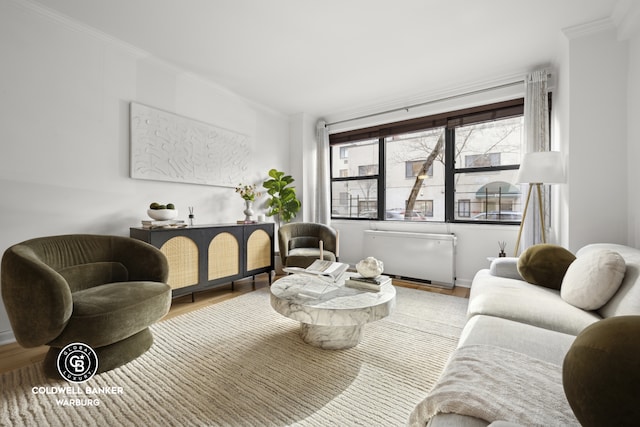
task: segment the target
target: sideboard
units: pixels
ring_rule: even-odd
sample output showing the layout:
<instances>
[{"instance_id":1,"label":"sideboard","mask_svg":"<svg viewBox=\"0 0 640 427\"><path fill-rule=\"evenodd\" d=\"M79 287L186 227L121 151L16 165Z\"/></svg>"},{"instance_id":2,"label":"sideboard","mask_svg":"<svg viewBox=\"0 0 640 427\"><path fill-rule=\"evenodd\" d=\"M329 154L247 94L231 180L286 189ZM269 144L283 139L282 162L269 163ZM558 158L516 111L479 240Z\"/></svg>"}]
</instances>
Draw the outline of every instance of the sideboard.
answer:
<instances>
[{"instance_id":1,"label":"sideboard","mask_svg":"<svg viewBox=\"0 0 640 427\"><path fill-rule=\"evenodd\" d=\"M230 283L233 290L234 281L261 273L267 273L271 284L271 273L274 269L274 223L258 223L256 224L228 224L193 226L183 228L151 229L136 227L130 228L130 236L151 244L161 250L167 258L169 265L169 276L168 283L172 288L173 297L191 294L204 290Z\"/></svg>"}]
</instances>

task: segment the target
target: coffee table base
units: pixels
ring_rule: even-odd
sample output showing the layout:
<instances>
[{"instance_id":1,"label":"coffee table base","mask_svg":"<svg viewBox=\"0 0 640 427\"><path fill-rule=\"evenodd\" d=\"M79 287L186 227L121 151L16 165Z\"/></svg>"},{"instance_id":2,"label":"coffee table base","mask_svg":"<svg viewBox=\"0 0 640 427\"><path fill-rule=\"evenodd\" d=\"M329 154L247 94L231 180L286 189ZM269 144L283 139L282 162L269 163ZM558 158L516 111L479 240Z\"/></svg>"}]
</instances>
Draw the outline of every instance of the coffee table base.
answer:
<instances>
[{"instance_id":1,"label":"coffee table base","mask_svg":"<svg viewBox=\"0 0 640 427\"><path fill-rule=\"evenodd\" d=\"M328 326L314 325L305 323L301 323L301 327L300 331L302 339L309 344L324 349L347 349L356 346L361 340L363 335L364 325L342 326Z\"/></svg>"}]
</instances>

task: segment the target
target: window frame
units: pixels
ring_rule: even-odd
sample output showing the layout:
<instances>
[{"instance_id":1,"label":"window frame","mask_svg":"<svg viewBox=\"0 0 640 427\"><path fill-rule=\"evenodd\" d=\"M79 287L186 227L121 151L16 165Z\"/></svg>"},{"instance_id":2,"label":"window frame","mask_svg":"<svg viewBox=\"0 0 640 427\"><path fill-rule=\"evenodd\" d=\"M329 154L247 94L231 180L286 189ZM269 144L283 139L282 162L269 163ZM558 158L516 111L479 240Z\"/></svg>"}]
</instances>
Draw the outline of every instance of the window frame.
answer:
<instances>
[{"instance_id":1,"label":"window frame","mask_svg":"<svg viewBox=\"0 0 640 427\"><path fill-rule=\"evenodd\" d=\"M378 170L377 174L365 175L360 175L344 177L336 177L330 176L330 187L331 219L364 220L384 220L384 209L380 209L380 201L384 194L384 176L385 171L384 164L384 145L379 138L376 143L378 146ZM376 181L377 216L373 217L334 216L333 212L333 182L349 182L352 181ZM330 143L330 174L333 170L334 158L334 152L331 148L331 145L338 145ZM340 146L339 157L345 151ZM371 137L367 140L373 140ZM365 166L372 166L370 165L362 165Z\"/></svg>"},{"instance_id":2,"label":"window frame","mask_svg":"<svg viewBox=\"0 0 640 427\"><path fill-rule=\"evenodd\" d=\"M344 219L351 220L385 220L385 148L386 144L385 138L389 136L439 127L445 127L445 144L444 148L445 170L445 211L444 222L485 224L489 223L502 224L520 224L520 221L508 221L474 220L470 218L456 218L455 205L455 175L462 173L474 173L491 172L500 170L519 169L519 164L496 166L474 167L458 167L455 163L455 129L462 126L520 116L524 115L524 98L517 98L511 100L470 108L360 129L330 134L330 170L333 171L334 159L332 147L354 142L377 139L378 149L378 174L374 175L347 177L336 177L330 176L330 191L333 192L333 182L339 182L364 180L373 179L377 181L377 218L361 218L345 216L336 216L332 213L331 218L338 220ZM331 194L331 209L333 213L333 194ZM339 152L344 151L341 146Z\"/></svg>"}]
</instances>

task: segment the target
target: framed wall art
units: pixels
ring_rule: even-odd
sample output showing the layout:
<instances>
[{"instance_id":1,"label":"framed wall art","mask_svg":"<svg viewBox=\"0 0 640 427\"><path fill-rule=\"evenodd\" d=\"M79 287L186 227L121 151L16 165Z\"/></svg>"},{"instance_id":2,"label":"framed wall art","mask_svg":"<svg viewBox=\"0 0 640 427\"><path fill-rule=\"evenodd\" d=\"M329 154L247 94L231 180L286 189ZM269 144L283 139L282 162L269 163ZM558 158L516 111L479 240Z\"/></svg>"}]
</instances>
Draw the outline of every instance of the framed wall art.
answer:
<instances>
[{"instance_id":1,"label":"framed wall art","mask_svg":"<svg viewBox=\"0 0 640 427\"><path fill-rule=\"evenodd\" d=\"M130 108L131 153L130 168L131 178L233 187L239 182L246 173L251 152L250 140L248 136L226 129L137 103L132 102Z\"/></svg>"}]
</instances>

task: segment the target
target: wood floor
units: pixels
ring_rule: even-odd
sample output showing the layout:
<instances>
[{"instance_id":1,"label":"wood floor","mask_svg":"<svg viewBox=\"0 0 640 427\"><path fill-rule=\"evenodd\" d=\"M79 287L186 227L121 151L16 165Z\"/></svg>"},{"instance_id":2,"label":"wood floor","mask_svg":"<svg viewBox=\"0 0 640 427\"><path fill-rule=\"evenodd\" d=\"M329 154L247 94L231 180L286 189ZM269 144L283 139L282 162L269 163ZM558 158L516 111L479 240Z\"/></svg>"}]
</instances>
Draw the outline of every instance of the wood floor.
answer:
<instances>
[{"instance_id":1,"label":"wood floor","mask_svg":"<svg viewBox=\"0 0 640 427\"><path fill-rule=\"evenodd\" d=\"M256 276L255 284L250 278L235 282L233 292L229 286L202 292L195 294L195 300L193 303L190 295L174 299L170 311L163 320L167 319L221 302L244 294L268 285L268 278L266 274ZM5 372L43 360L48 347L44 346L26 349L15 343L0 346L0 373ZM469 297L470 288L458 287L450 290L402 280L394 279L393 284L397 286L401 286L465 298Z\"/></svg>"}]
</instances>

